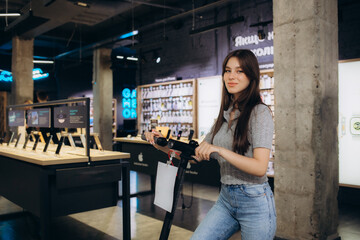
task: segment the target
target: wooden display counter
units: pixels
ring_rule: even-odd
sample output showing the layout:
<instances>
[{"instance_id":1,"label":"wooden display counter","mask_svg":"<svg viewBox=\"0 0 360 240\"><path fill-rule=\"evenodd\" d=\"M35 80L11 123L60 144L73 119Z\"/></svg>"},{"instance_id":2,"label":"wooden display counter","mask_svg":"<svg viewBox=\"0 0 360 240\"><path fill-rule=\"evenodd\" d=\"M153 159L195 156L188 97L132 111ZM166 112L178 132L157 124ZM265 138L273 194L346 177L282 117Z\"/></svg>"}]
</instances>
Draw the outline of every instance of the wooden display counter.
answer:
<instances>
[{"instance_id":1,"label":"wooden display counter","mask_svg":"<svg viewBox=\"0 0 360 240\"><path fill-rule=\"evenodd\" d=\"M78 148L74 149L68 146L63 146L59 155L55 154L56 145L50 145L47 152L43 153L44 144L40 143L39 144L36 151L31 150L32 146L27 146L26 151L20 147L15 148L13 143L9 146L4 145L0 145L0 155L15 158L27 162L43 166L62 164L81 163L88 163L88 157L84 155L86 151L82 148ZM90 155L91 161L97 161L112 160L130 158L130 154L128 153L109 151L101 151L94 149L90 149Z\"/></svg>"},{"instance_id":2,"label":"wooden display counter","mask_svg":"<svg viewBox=\"0 0 360 240\"><path fill-rule=\"evenodd\" d=\"M82 156L65 153L59 154L60 155L55 155L54 151L50 152L43 153L40 145L38 151L32 151L30 147L25 150L18 148L14 148L13 143L9 146L0 146L0 155L30 163L31 163L43 166L53 165L60 164L83 163L88 162L88 158L83 154Z\"/></svg>"},{"instance_id":3,"label":"wooden display counter","mask_svg":"<svg viewBox=\"0 0 360 240\"><path fill-rule=\"evenodd\" d=\"M55 146L49 146L47 153L42 152L43 147L40 143L35 152L30 146L25 149L19 146L15 149L14 144L6 145L0 145L0 195L11 201L40 218L41 235L42 239L50 239L49 226L51 218L91 210L113 206L116 206L119 198L118 188L119 180L122 180L123 220L123 239L130 239L130 194L129 171L129 162L123 160L131 157L129 153L93 150L90 151L90 163L88 157L84 155L85 150L63 146L59 155L55 155Z\"/></svg>"},{"instance_id":4,"label":"wooden display counter","mask_svg":"<svg viewBox=\"0 0 360 240\"><path fill-rule=\"evenodd\" d=\"M149 144L149 145L151 144L144 140L142 140L140 136L135 136L137 137L129 137L131 138L126 137L122 137L114 138L113 140L117 142L125 142L132 143Z\"/></svg>"}]
</instances>

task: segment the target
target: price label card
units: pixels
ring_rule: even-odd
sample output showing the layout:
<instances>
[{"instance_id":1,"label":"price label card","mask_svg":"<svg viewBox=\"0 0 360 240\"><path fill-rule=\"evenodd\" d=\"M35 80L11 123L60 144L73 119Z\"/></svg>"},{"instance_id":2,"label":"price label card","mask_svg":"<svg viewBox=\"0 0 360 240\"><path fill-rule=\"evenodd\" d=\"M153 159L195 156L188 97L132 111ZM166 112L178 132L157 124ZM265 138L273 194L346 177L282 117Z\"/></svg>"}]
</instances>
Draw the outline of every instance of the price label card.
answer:
<instances>
[{"instance_id":1,"label":"price label card","mask_svg":"<svg viewBox=\"0 0 360 240\"><path fill-rule=\"evenodd\" d=\"M171 212L173 204L174 187L175 183L176 176L178 168L171 165L160 162L158 162L155 190L155 195L154 204L165 210L169 212Z\"/></svg>"}]
</instances>

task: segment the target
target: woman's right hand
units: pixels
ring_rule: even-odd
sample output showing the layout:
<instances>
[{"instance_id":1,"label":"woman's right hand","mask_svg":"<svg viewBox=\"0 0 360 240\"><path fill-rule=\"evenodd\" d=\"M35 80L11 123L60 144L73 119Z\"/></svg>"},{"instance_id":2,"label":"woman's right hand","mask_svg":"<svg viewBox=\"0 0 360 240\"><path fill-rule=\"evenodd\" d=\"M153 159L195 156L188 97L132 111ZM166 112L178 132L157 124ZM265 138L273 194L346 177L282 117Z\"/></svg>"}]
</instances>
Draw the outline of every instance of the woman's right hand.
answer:
<instances>
[{"instance_id":1,"label":"woman's right hand","mask_svg":"<svg viewBox=\"0 0 360 240\"><path fill-rule=\"evenodd\" d=\"M210 156L212 153L216 153L220 154L220 147L214 145L206 142L207 141L204 141L200 143L200 144L195 150L195 157L194 157L197 161L210 160Z\"/></svg>"},{"instance_id":2,"label":"woman's right hand","mask_svg":"<svg viewBox=\"0 0 360 240\"><path fill-rule=\"evenodd\" d=\"M154 137L160 138L158 137L163 137L163 135L159 132L155 130L152 130L152 132L146 132L144 133L146 140L147 141L151 144L154 145L155 143Z\"/></svg>"}]
</instances>

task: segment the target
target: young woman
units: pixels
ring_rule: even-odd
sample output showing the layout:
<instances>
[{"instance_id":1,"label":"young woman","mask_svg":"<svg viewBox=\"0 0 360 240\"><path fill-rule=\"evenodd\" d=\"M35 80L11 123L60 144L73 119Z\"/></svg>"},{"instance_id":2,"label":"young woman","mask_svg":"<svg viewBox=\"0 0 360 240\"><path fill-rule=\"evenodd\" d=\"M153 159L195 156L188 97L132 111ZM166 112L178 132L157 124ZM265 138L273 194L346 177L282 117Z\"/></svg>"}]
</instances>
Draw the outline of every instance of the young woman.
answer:
<instances>
[{"instance_id":1,"label":"young woman","mask_svg":"<svg viewBox=\"0 0 360 240\"><path fill-rule=\"evenodd\" d=\"M210 160L210 154L214 152L218 153L217 159L220 165L221 181L221 191L218 199L194 233L191 240L199 240L227 239L240 229L242 240L269 240L274 238L276 229L276 215L273 194L267 180L266 172L270 154L274 129L271 110L261 101L259 86L260 71L256 56L249 50L237 50L228 54L223 63L223 88L221 108L217 119L212 129L195 151L197 161ZM146 134L147 139L153 143L153 134Z\"/></svg>"},{"instance_id":2,"label":"young woman","mask_svg":"<svg viewBox=\"0 0 360 240\"><path fill-rule=\"evenodd\" d=\"M274 129L271 111L261 100L259 86L260 70L255 56L250 50L237 50L230 53L224 60L222 73L224 86L221 106L218 118L209 134L195 151L199 161L208 160L212 151L219 154L218 161L220 165L221 177L221 191L218 200L194 233L191 239L227 239L240 229L242 240L265 240L274 238L276 229L276 215L273 194L267 180L266 172L270 154Z\"/></svg>"}]
</instances>

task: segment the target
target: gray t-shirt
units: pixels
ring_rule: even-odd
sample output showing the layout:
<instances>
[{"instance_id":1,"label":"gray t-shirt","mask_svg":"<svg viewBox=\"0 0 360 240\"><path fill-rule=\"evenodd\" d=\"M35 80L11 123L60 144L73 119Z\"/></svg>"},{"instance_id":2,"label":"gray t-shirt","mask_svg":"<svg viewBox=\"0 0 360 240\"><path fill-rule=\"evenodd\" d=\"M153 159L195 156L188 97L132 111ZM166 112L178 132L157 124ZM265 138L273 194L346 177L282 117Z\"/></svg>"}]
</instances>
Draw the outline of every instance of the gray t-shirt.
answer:
<instances>
[{"instance_id":1,"label":"gray t-shirt","mask_svg":"<svg viewBox=\"0 0 360 240\"><path fill-rule=\"evenodd\" d=\"M262 104L259 104L254 107L250 116L248 132L248 140L250 143L248 150L244 155L248 157L253 157L253 149L261 147L271 149L273 136L274 126L271 112L268 107ZM232 165L220 156L217 159L220 165L221 181L224 184L230 185L249 184L260 184L268 180L266 175L259 177L243 172ZM231 128L227 127L230 120L230 114L232 110L232 106L226 111L224 111L224 115L225 121L215 136L212 144L232 150L233 138L237 122L237 119L240 115L239 109L235 111L235 120L231 123ZM205 136L204 141L211 143L212 131Z\"/></svg>"}]
</instances>

